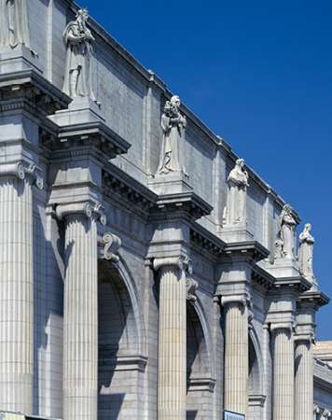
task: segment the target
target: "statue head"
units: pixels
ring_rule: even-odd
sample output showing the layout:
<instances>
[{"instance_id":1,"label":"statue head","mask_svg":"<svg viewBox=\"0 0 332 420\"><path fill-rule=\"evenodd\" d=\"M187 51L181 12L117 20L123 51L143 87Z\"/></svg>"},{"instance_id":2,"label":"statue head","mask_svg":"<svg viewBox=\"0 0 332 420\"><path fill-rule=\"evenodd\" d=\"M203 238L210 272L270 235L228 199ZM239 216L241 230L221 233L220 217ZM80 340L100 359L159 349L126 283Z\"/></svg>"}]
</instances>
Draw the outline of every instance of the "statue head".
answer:
<instances>
[{"instance_id":1,"label":"statue head","mask_svg":"<svg viewBox=\"0 0 332 420\"><path fill-rule=\"evenodd\" d=\"M76 16L77 22L80 24L84 24L88 21L89 17L89 13L87 8L83 8L78 10Z\"/></svg>"},{"instance_id":2,"label":"statue head","mask_svg":"<svg viewBox=\"0 0 332 420\"><path fill-rule=\"evenodd\" d=\"M241 169L243 168L245 163L244 159L241 158L236 160L236 165L240 167Z\"/></svg>"},{"instance_id":3,"label":"statue head","mask_svg":"<svg viewBox=\"0 0 332 420\"><path fill-rule=\"evenodd\" d=\"M304 227L304 229L306 232L310 232L312 228L312 225L310 223L306 223Z\"/></svg>"},{"instance_id":4,"label":"statue head","mask_svg":"<svg viewBox=\"0 0 332 420\"><path fill-rule=\"evenodd\" d=\"M175 107L177 110L180 107L181 103L181 101L178 95L174 95L174 97L173 95L170 101L171 105Z\"/></svg>"}]
</instances>

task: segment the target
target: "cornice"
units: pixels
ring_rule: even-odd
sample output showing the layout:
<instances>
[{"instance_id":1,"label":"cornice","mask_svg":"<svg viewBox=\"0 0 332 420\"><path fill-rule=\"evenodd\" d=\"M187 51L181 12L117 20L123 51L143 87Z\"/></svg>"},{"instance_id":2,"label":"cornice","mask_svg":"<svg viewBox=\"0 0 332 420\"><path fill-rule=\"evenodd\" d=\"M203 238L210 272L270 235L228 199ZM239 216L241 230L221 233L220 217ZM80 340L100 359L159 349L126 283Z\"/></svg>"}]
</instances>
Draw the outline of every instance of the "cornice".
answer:
<instances>
[{"instance_id":1,"label":"cornice","mask_svg":"<svg viewBox=\"0 0 332 420\"><path fill-rule=\"evenodd\" d=\"M264 288L268 290L272 289L275 281L274 277L259 266L255 263L252 267L252 269L251 273L253 282L254 282L260 285Z\"/></svg>"},{"instance_id":2,"label":"cornice","mask_svg":"<svg viewBox=\"0 0 332 420\"><path fill-rule=\"evenodd\" d=\"M217 257L221 255L226 245L225 242L213 234L202 226L195 222L191 225L190 234L190 238L193 245L210 253L214 256Z\"/></svg>"},{"instance_id":3,"label":"cornice","mask_svg":"<svg viewBox=\"0 0 332 420\"><path fill-rule=\"evenodd\" d=\"M240 241L242 242L227 243L224 249L224 252L229 255L236 254L248 255L251 258L256 262L257 262L268 257L269 251L262 245L257 241Z\"/></svg>"},{"instance_id":4,"label":"cornice","mask_svg":"<svg viewBox=\"0 0 332 420\"><path fill-rule=\"evenodd\" d=\"M175 215L180 212L187 214L191 220L196 220L211 213L213 207L207 203L195 193L193 191L184 192L171 194L167 194L158 196L157 201L155 206L151 208L150 215L151 219L164 218L166 213L172 213Z\"/></svg>"},{"instance_id":5,"label":"cornice","mask_svg":"<svg viewBox=\"0 0 332 420\"><path fill-rule=\"evenodd\" d=\"M298 297L297 302L298 306L305 305L313 305L316 310L320 307L324 306L330 302L330 298L327 295L320 291L317 291L307 290Z\"/></svg>"},{"instance_id":6,"label":"cornice","mask_svg":"<svg viewBox=\"0 0 332 420\"><path fill-rule=\"evenodd\" d=\"M126 154L130 146L130 144L100 120L96 121L77 124L73 124L59 127L54 122L50 121L42 126L42 133L41 140L43 146L52 152L56 152L58 158L65 158L72 155L75 151L75 148L88 147L94 147L100 152L99 157L106 163L111 159L121 154Z\"/></svg>"},{"instance_id":7,"label":"cornice","mask_svg":"<svg viewBox=\"0 0 332 420\"><path fill-rule=\"evenodd\" d=\"M108 163L103 170L102 175L102 186L103 194L113 200L117 198L120 203L124 202L130 205L130 207L138 210L148 217L150 208L156 204L158 196L156 194L139 182L131 177L113 164Z\"/></svg>"},{"instance_id":8,"label":"cornice","mask_svg":"<svg viewBox=\"0 0 332 420\"><path fill-rule=\"evenodd\" d=\"M30 112L34 110L36 116L43 116L50 115L59 110L67 108L72 99L62 92L46 79L33 69L24 70L10 73L0 74L0 108L2 112L8 111L12 111L16 109L27 108Z\"/></svg>"},{"instance_id":9,"label":"cornice","mask_svg":"<svg viewBox=\"0 0 332 420\"><path fill-rule=\"evenodd\" d=\"M289 288L301 293L308 291L311 288L312 284L307 280L299 276L300 277L289 277L275 278L274 283L274 289Z\"/></svg>"}]
</instances>

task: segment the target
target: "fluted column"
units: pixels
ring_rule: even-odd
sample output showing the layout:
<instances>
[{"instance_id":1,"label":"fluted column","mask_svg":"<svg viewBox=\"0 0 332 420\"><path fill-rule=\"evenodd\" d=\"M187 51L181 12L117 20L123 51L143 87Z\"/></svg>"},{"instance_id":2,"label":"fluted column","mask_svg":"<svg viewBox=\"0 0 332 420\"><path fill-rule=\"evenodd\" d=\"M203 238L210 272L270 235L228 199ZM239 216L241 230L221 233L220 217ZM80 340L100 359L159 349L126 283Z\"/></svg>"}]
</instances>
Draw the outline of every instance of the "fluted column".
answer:
<instances>
[{"instance_id":1,"label":"fluted column","mask_svg":"<svg viewBox=\"0 0 332 420\"><path fill-rule=\"evenodd\" d=\"M248 322L247 301L246 297L238 296L224 296L221 301L225 311L225 340L224 393L224 408L228 410L247 415L248 403Z\"/></svg>"},{"instance_id":2,"label":"fluted column","mask_svg":"<svg viewBox=\"0 0 332 420\"><path fill-rule=\"evenodd\" d=\"M294 344L292 332L292 324L287 322L285 323L271 324L271 329L273 333L274 350L273 355L273 420L294 420Z\"/></svg>"},{"instance_id":3,"label":"fluted column","mask_svg":"<svg viewBox=\"0 0 332 420\"><path fill-rule=\"evenodd\" d=\"M34 294L33 287L33 215L32 190L33 174L35 167L25 168L21 162L0 165L0 409L32 414L33 408L33 342L34 338L33 327L33 298Z\"/></svg>"},{"instance_id":4,"label":"fluted column","mask_svg":"<svg viewBox=\"0 0 332 420\"><path fill-rule=\"evenodd\" d=\"M313 360L312 339L312 335L308 334L297 335L295 339L295 420L311 420L313 411Z\"/></svg>"},{"instance_id":5,"label":"fluted column","mask_svg":"<svg viewBox=\"0 0 332 420\"><path fill-rule=\"evenodd\" d=\"M66 223L65 244L66 272L64 290L64 362L63 381L64 403L64 420L97 420L98 380L98 264L97 221L90 204L81 205L63 206L57 208L58 217L64 218Z\"/></svg>"},{"instance_id":6,"label":"fluted column","mask_svg":"<svg viewBox=\"0 0 332 420\"><path fill-rule=\"evenodd\" d=\"M158 420L186 420L186 306L186 279L183 260L178 257L174 258L154 259L154 269L160 271L159 324L159 344L158 367Z\"/></svg>"}]
</instances>

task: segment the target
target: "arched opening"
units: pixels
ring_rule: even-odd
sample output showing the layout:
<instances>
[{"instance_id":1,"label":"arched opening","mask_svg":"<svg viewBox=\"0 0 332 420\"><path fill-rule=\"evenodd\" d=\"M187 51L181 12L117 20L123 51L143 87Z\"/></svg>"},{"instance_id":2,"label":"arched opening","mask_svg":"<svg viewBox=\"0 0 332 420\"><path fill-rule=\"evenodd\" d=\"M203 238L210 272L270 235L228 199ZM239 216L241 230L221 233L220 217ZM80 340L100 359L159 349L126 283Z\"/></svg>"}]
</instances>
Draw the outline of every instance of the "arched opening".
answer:
<instances>
[{"instance_id":1,"label":"arched opening","mask_svg":"<svg viewBox=\"0 0 332 420\"><path fill-rule=\"evenodd\" d=\"M212 418L212 394L215 382L211 377L210 360L208 349L208 344L203 329L201 320L193 304L189 302L187 304L187 420L197 420L203 418Z\"/></svg>"},{"instance_id":2,"label":"arched opening","mask_svg":"<svg viewBox=\"0 0 332 420\"><path fill-rule=\"evenodd\" d=\"M249 420L254 420L258 418L262 418L263 414L263 410L265 399L263 392L261 365L262 358L261 356L259 344L253 331L249 334L249 343L248 362L249 360L248 368L249 366L248 373L249 376L248 381L249 405L249 414L248 416Z\"/></svg>"},{"instance_id":3,"label":"arched opening","mask_svg":"<svg viewBox=\"0 0 332 420\"><path fill-rule=\"evenodd\" d=\"M141 375L144 370L145 362L139 353L140 345L139 331L133 303L126 284L119 270L113 267L107 262L100 262L99 268L98 313L98 320L99 324L98 331L99 355L98 378L99 385L98 420L111 420L126 417L139 418L140 409L138 405L139 397L138 392Z\"/></svg>"}]
</instances>

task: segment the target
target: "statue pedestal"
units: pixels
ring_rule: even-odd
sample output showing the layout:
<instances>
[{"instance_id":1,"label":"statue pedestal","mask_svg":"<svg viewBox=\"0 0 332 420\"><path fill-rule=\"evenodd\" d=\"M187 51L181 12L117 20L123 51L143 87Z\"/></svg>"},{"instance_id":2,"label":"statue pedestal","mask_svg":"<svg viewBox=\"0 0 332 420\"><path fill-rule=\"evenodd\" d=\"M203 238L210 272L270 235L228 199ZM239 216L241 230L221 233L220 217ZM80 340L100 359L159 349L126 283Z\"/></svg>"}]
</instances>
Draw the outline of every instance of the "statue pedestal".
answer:
<instances>
[{"instance_id":1,"label":"statue pedestal","mask_svg":"<svg viewBox=\"0 0 332 420\"><path fill-rule=\"evenodd\" d=\"M189 177L182 172L175 172L164 175L155 175L148 183L149 187L158 195L164 195L184 193L192 191L192 188L189 183Z\"/></svg>"},{"instance_id":2,"label":"statue pedestal","mask_svg":"<svg viewBox=\"0 0 332 420\"><path fill-rule=\"evenodd\" d=\"M266 268L270 274L277 278L281 278L300 277L301 275L299 271L298 265L296 260L293 258L276 258L273 264L269 264Z\"/></svg>"},{"instance_id":3,"label":"statue pedestal","mask_svg":"<svg viewBox=\"0 0 332 420\"><path fill-rule=\"evenodd\" d=\"M3 74L17 72L32 69L36 70L38 73L42 74L43 72L40 61L36 53L35 53L25 46L24 45L20 45L15 48L6 47L0 48L0 74Z\"/></svg>"},{"instance_id":4,"label":"statue pedestal","mask_svg":"<svg viewBox=\"0 0 332 420\"><path fill-rule=\"evenodd\" d=\"M87 97L76 97L70 104L67 110L63 110L56 112L57 113L49 118L56 123L61 126L65 126L82 124L98 122L105 122L105 119L102 114L101 109L91 98Z\"/></svg>"},{"instance_id":5,"label":"statue pedestal","mask_svg":"<svg viewBox=\"0 0 332 420\"><path fill-rule=\"evenodd\" d=\"M224 226L221 231L221 239L228 243L239 242L249 241L253 240L254 236L253 235L248 229L247 224L230 224Z\"/></svg>"}]
</instances>

